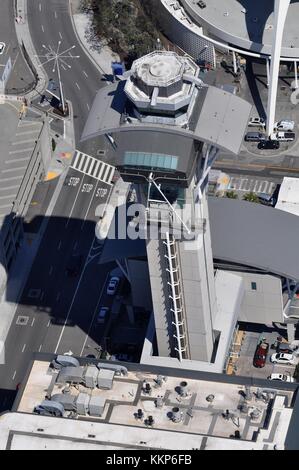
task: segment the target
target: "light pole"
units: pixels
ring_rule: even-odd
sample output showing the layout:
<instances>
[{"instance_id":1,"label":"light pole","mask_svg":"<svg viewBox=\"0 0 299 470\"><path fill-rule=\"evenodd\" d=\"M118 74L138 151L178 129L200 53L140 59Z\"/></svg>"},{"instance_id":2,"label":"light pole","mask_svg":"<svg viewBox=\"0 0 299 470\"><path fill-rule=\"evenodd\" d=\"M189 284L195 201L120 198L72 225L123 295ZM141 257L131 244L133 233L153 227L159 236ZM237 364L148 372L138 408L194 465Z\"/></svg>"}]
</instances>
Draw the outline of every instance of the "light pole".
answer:
<instances>
[{"instance_id":1,"label":"light pole","mask_svg":"<svg viewBox=\"0 0 299 470\"><path fill-rule=\"evenodd\" d=\"M54 60L52 72L55 73L56 69L57 71L59 85L60 95L62 110L63 115L65 115L66 109L62 83L61 79L60 66L60 62L69 69L71 69L71 65L69 65L64 59L73 59L81 57L79 56L75 56L71 55L70 51L76 47L75 45L72 46L63 51L60 52L61 41L58 41L58 45L56 51L50 46L45 46L43 43L42 47L45 49L46 53L45 55L37 56L35 57L43 57L47 59L39 65L42 66Z\"/></svg>"}]
</instances>

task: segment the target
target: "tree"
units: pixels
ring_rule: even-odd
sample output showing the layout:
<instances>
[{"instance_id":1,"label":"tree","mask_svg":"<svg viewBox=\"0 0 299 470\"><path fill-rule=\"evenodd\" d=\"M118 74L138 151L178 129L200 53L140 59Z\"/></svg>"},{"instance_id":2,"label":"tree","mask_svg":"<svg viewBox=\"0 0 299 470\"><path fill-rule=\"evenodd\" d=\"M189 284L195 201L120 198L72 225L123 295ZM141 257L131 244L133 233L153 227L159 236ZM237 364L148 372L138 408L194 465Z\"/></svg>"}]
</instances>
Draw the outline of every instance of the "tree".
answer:
<instances>
[{"instance_id":1,"label":"tree","mask_svg":"<svg viewBox=\"0 0 299 470\"><path fill-rule=\"evenodd\" d=\"M246 193L243 197L243 200L250 202L258 203L260 202L258 197L255 193L251 192Z\"/></svg>"},{"instance_id":2,"label":"tree","mask_svg":"<svg viewBox=\"0 0 299 470\"><path fill-rule=\"evenodd\" d=\"M233 191L227 191L226 193L226 197L232 199L237 199L238 197L237 193Z\"/></svg>"}]
</instances>

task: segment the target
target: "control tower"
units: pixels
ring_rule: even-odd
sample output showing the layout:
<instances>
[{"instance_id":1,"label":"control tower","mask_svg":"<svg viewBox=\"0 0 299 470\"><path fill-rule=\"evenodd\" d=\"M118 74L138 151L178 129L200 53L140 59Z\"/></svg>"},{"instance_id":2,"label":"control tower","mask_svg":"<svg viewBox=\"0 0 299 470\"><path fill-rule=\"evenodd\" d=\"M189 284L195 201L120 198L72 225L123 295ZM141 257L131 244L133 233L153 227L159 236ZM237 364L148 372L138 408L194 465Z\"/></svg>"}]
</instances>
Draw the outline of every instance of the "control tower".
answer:
<instances>
[{"instance_id":1,"label":"control tower","mask_svg":"<svg viewBox=\"0 0 299 470\"><path fill-rule=\"evenodd\" d=\"M207 86L199 79L199 68L189 57L166 51L155 51L135 61L131 69L122 80L100 90L96 97L82 136L83 140L92 139L96 142L99 135L107 134L110 144L108 154L109 162L117 167L123 179L135 184L137 189L139 208L130 223L145 239L147 252L158 354L164 357L210 362L214 352L216 333L214 323L217 313L217 305L206 193L208 174L219 148L238 154L251 110L251 105L234 95L219 88Z\"/></svg>"}]
</instances>

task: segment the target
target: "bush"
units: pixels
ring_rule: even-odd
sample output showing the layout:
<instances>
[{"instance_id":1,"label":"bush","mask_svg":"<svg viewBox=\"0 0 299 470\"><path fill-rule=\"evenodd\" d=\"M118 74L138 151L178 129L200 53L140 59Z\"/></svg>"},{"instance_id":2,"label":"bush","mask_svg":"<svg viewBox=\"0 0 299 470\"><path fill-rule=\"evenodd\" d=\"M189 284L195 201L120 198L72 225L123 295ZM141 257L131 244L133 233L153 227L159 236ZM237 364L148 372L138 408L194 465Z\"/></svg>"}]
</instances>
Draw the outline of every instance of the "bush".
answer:
<instances>
[{"instance_id":1,"label":"bush","mask_svg":"<svg viewBox=\"0 0 299 470\"><path fill-rule=\"evenodd\" d=\"M250 193L246 193L243 197L243 201L244 200L249 202L260 203L258 196L254 193L252 192L248 192Z\"/></svg>"}]
</instances>

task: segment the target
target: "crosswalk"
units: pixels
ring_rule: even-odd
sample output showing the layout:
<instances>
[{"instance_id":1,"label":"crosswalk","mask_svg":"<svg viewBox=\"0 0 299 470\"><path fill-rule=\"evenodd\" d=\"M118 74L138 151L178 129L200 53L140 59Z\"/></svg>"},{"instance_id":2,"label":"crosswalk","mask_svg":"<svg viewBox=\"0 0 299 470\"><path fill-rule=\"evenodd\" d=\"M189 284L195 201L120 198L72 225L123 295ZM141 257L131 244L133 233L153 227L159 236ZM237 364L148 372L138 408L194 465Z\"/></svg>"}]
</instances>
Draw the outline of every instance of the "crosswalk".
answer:
<instances>
[{"instance_id":1,"label":"crosswalk","mask_svg":"<svg viewBox=\"0 0 299 470\"><path fill-rule=\"evenodd\" d=\"M229 190L232 190L248 192L261 193L272 194L277 184L276 182L259 179L236 177L231 177L228 187Z\"/></svg>"},{"instance_id":2,"label":"crosswalk","mask_svg":"<svg viewBox=\"0 0 299 470\"><path fill-rule=\"evenodd\" d=\"M79 151L76 151L72 161L71 168L81 172L107 184L111 184L115 171L115 167L104 162Z\"/></svg>"}]
</instances>

